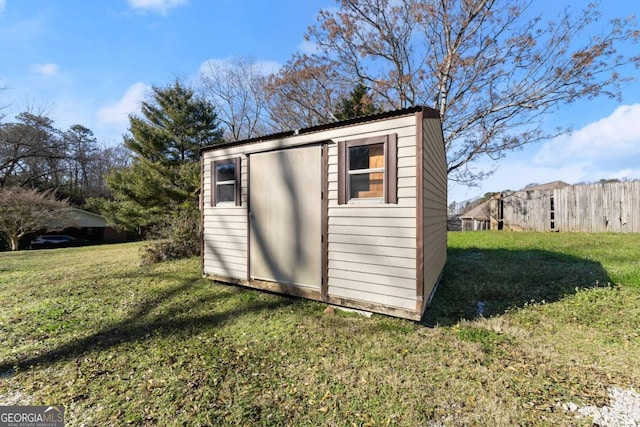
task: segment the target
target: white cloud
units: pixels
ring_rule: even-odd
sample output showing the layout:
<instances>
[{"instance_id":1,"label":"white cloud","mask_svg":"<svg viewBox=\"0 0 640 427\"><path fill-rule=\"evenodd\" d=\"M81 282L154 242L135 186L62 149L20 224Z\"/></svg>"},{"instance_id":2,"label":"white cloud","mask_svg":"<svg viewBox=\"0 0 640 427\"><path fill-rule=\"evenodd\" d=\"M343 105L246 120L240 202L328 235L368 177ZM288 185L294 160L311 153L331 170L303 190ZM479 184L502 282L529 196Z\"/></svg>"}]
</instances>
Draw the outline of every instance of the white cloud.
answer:
<instances>
[{"instance_id":1,"label":"white cloud","mask_svg":"<svg viewBox=\"0 0 640 427\"><path fill-rule=\"evenodd\" d=\"M625 163L634 158L637 162L640 152L640 104L619 106L611 115L596 122L592 123L573 133L556 138L546 143L534 158L534 163L541 165L560 165L566 162L584 161L596 164L605 162L609 164L616 163Z\"/></svg>"},{"instance_id":2,"label":"white cloud","mask_svg":"<svg viewBox=\"0 0 640 427\"><path fill-rule=\"evenodd\" d=\"M139 111L141 102L145 95L151 88L147 85L141 82L138 82L129 87L121 99L113 104L102 107L98 112L98 118L101 123L126 126L128 123L128 116Z\"/></svg>"},{"instance_id":3,"label":"white cloud","mask_svg":"<svg viewBox=\"0 0 640 427\"><path fill-rule=\"evenodd\" d=\"M1 16L4 10L6 5L6 1L4 0L0 0L0 16Z\"/></svg>"},{"instance_id":4,"label":"white cloud","mask_svg":"<svg viewBox=\"0 0 640 427\"><path fill-rule=\"evenodd\" d=\"M459 201L477 197L487 192L520 189L531 183L543 183L559 180L572 184L583 182L593 182L603 179L640 179L640 104L621 105L609 116L589 124L569 135L564 135L549 141L540 146L528 146L523 152L508 154L492 175L476 187L469 188L462 185L450 185L449 201ZM491 170L496 164L481 161L473 165L479 170Z\"/></svg>"},{"instance_id":5,"label":"white cloud","mask_svg":"<svg viewBox=\"0 0 640 427\"><path fill-rule=\"evenodd\" d=\"M50 63L46 63L42 64L34 64L30 67L30 71L34 73L39 74L46 76L52 76L57 74L59 70L58 64Z\"/></svg>"},{"instance_id":6,"label":"white cloud","mask_svg":"<svg viewBox=\"0 0 640 427\"><path fill-rule=\"evenodd\" d=\"M171 9L177 7L187 4L189 0L127 0L130 7L136 10L144 12L154 12L158 13L165 14Z\"/></svg>"},{"instance_id":7,"label":"white cloud","mask_svg":"<svg viewBox=\"0 0 640 427\"><path fill-rule=\"evenodd\" d=\"M262 75L267 75L275 73L281 68L281 64L275 61L255 61L254 64Z\"/></svg>"}]
</instances>

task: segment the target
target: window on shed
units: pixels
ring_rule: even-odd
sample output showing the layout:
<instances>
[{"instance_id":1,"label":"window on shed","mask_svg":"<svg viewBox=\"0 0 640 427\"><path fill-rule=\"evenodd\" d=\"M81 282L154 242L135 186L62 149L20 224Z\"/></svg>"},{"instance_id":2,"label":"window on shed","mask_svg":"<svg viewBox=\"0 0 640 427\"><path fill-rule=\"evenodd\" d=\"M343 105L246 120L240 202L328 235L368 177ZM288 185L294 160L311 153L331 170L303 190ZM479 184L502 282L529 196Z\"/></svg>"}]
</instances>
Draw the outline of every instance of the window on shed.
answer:
<instances>
[{"instance_id":1,"label":"window on shed","mask_svg":"<svg viewBox=\"0 0 640 427\"><path fill-rule=\"evenodd\" d=\"M225 205L241 206L240 181L240 158L235 159L214 161L212 165L212 206Z\"/></svg>"},{"instance_id":2,"label":"window on shed","mask_svg":"<svg viewBox=\"0 0 640 427\"><path fill-rule=\"evenodd\" d=\"M397 163L396 159L397 151L397 135L391 134L376 137L340 142L338 148L339 184L338 191L339 204L362 201L366 202L397 203Z\"/></svg>"}]
</instances>

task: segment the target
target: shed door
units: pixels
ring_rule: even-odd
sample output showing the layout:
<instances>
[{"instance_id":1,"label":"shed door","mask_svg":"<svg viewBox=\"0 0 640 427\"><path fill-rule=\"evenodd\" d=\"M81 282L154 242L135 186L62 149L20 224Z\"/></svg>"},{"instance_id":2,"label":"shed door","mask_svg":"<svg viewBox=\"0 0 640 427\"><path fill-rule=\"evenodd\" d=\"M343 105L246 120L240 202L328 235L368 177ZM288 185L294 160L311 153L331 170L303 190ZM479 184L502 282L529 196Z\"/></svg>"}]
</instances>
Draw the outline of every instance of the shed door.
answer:
<instances>
[{"instance_id":1,"label":"shed door","mask_svg":"<svg viewBox=\"0 0 640 427\"><path fill-rule=\"evenodd\" d=\"M250 155L250 275L252 279L266 280L312 288L320 290L322 276L321 269L321 146L311 146Z\"/></svg>"}]
</instances>

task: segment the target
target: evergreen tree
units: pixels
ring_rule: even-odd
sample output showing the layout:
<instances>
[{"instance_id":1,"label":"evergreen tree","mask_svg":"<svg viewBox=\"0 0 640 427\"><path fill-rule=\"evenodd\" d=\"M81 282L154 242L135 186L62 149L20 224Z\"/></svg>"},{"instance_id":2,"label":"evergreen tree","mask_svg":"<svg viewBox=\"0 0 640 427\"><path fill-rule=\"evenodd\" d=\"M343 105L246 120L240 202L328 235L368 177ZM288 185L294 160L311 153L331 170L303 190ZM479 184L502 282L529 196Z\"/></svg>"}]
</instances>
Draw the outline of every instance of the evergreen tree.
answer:
<instances>
[{"instance_id":1,"label":"evergreen tree","mask_svg":"<svg viewBox=\"0 0 640 427\"><path fill-rule=\"evenodd\" d=\"M200 182L199 156L201 147L222 142L222 132L218 127L218 117L212 104L195 94L193 90L177 82L165 88L153 87L151 100L142 103L142 117L130 116L130 134L125 136L124 144L132 152L133 160L130 167L114 170L108 178L107 183L116 200L102 206L103 213L115 224L128 230L157 223L162 216L179 208L190 205L194 207Z\"/></svg>"},{"instance_id":2,"label":"evergreen tree","mask_svg":"<svg viewBox=\"0 0 640 427\"><path fill-rule=\"evenodd\" d=\"M62 134L62 141L64 145L66 153L65 165L66 173L66 178L64 183L58 188L58 192L67 194L69 199L80 205L87 197L99 195L100 177L94 173L101 153L96 138L91 130L79 124L75 124Z\"/></svg>"},{"instance_id":3,"label":"evergreen tree","mask_svg":"<svg viewBox=\"0 0 640 427\"><path fill-rule=\"evenodd\" d=\"M351 92L348 97L342 98L334 114L338 120L345 120L374 114L382 112L383 110L375 105L369 92L369 88L362 83L358 83Z\"/></svg>"}]
</instances>

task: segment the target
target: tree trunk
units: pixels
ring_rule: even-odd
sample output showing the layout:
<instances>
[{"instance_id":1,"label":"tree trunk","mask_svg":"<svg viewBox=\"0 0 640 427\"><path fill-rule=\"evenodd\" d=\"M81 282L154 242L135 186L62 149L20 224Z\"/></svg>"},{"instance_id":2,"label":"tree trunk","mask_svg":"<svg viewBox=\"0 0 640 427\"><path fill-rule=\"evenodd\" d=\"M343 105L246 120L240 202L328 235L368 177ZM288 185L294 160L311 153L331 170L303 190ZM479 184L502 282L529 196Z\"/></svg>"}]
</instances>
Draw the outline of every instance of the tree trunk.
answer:
<instances>
[{"instance_id":1,"label":"tree trunk","mask_svg":"<svg viewBox=\"0 0 640 427\"><path fill-rule=\"evenodd\" d=\"M9 241L10 245L11 251L17 251L19 247L19 242L20 236L14 235L10 235L9 237L10 243Z\"/></svg>"}]
</instances>

